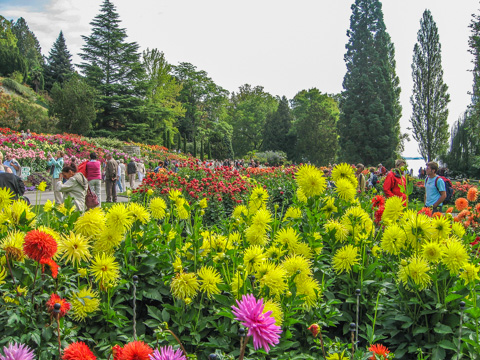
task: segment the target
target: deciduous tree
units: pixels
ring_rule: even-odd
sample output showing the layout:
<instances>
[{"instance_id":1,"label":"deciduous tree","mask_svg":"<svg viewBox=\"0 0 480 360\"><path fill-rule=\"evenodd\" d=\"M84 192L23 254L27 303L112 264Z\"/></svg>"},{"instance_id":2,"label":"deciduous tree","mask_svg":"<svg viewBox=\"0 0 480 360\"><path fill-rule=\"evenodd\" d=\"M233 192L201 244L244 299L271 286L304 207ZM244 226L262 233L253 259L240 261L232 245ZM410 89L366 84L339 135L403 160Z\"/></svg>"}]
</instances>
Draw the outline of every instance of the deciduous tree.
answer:
<instances>
[{"instance_id":1,"label":"deciduous tree","mask_svg":"<svg viewBox=\"0 0 480 360\"><path fill-rule=\"evenodd\" d=\"M450 100L448 92L448 87L443 81L443 70L441 60L441 46L437 26L429 10L425 10L420 21L420 29L417 34L417 42L414 47L412 67L413 87L413 93L410 99L413 108L410 120L413 128L413 136L419 145L419 150L423 158L430 162L445 154L448 148L449 129L448 122L448 110L447 106Z\"/></svg>"}]
</instances>

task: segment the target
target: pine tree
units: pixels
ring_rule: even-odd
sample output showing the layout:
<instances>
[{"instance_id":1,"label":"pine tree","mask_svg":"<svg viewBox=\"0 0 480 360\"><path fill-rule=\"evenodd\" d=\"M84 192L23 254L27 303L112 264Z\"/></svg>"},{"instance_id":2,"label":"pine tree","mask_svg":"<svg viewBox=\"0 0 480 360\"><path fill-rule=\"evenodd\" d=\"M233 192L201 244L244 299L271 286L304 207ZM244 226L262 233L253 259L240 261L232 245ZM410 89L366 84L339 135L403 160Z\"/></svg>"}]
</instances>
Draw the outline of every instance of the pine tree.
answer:
<instances>
[{"instance_id":1,"label":"pine tree","mask_svg":"<svg viewBox=\"0 0 480 360\"><path fill-rule=\"evenodd\" d=\"M340 159L351 163L375 164L380 161L392 167L399 145L401 108L399 100L400 90L398 78L395 71L394 47L384 24L382 8L379 0L356 0L352 7L352 14L350 20L350 28L347 32L349 40L346 46L347 51L344 57L348 69L343 82L344 91L341 102L341 113L338 125L341 150Z\"/></svg>"},{"instance_id":2,"label":"pine tree","mask_svg":"<svg viewBox=\"0 0 480 360\"><path fill-rule=\"evenodd\" d=\"M60 85L64 83L74 74L74 69L71 60L72 56L67 48L65 39L61 30L49 53L45 67L44 73L46 90L50 91L57 81Z\"/></svg>"},{"instance_id":3,"label":"pine tree","mask_svg":"<svg viewBox=\"0 0 480 360\"><path fill-rule=\"evenodd\" d=\"M412 67L413 87L413 93L410 100L413 108L411 120L413 131L413 136L419 145L419 150L423 158L429 161L436 159L445 154L448 147L449 131L447 106L450 99L447 86L443 81L443 70L441 60L441 46L437 27L429 10L426 9L420 22L420 29L417 35L417 42L414 47Z\"/></svg>"},{"instance_id":4,"label":"pine tree","mask_svg":"<svg viewBox=\"0 0 480 360\"><path fill-rule=\"evenodd\" d=\"M24 18L20 18L12 25L12 31L17 39L17 46L21 55L26 59L28 66L28 79L26 79L29 84L33 85L36 91L43 89L44 79L43 73L44 59L41 52L41 47L38 40L33 32L29 28Z\"/></svg>"},{"instance_id":5,"label":"pine tree","mask_svg":"<svg viewBox=\"0 0 480 360\"><path fill-rule=\"evenodd\" d=\"M274 151L279 150L286 153L289 152L292 146L289 135L288 136L293 120L293 116L286 97L284 95L280 100L277 110L273 113L267 115L263 131L263 150L272 150Z\"/></svg>"},{"instance_id":6,"label":"pine tree","mask_svg":"<svg viewBox=\"0 0 480 360\"><path fill-rule=\"evenodd\" d=\"M143 84L144 71L140 62L139 45L134 42L126 42L127 35L125 29L120 27L119 16L114 5L108 0L104 0L98 15L91 21L92 31L91 36L82 36L85 43L80 54L83 62L79 65L89 84L98 90L98 106L100 110L97 117L96 129L121 130L128 127L130 122L134 126L137 111L142 102L141 97Z\"/></svg>"}]
</instances>

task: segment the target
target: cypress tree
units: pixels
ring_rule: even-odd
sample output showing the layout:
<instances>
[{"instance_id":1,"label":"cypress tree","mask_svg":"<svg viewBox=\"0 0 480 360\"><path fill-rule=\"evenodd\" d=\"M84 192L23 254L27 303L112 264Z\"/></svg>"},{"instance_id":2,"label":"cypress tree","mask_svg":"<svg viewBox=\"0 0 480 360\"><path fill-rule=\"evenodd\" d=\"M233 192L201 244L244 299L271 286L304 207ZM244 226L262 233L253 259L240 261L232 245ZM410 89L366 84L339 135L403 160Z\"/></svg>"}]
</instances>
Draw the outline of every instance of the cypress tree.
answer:
<instances>
[{"instance_id":1,"label":"cypress tree","mask_svg":"<svg viewBox=\"0 0 480 360\"><path fill-rule=\"evenodd\" d=\"M211 149L210 142L209 140L207 145L208 151L208 159L212 159Z\"/></svg>"},{"instance_id":2,"label":"cypress tree","mask_svg":"<svg viewBox=\"0 0 480 360\"><path fill-rule=\"evenodd\" d=\"M196 139L197 138L193 137L193 157L196 157L197 155L197 148Z\"/></svg>"},{"instance_id":3,"label":"cypress tree","mask_svg":"<svg viewBox=\"0 0 480 360\"><path fill-rule=\"evenodd\" d=\"M187 152L187 139L186 134L184 134L183 149L184 154L188 153Z\"/></svg>"},{"instance_id":4,"label":"cypress tree","mask_svg":"<svg viewBox=\"0 0 480 360\"><path fill-rule=\"evenodd\" d=\"M72 56L67 48L65 39L61 30L49 53L44 69L45 89L49 91L52 89L54 83L57 82L61 85L73 75L74 71L71 59Z\"/></svg>"},{"instance_id":5,"label":"cypress tree","mask_svg":"<svg viewBox=\"0 0 480 360\"><path fill-rule=\"evenodd\" d=\"M469 26L471 30L471 34L469 38L469 51L473 56L473 62L474 66L472 71L473 75L473 88L471 94L472 103L470 105L468 109L468 115L465 120L465 126L471 134L473 143L471 150L473 155L478 156L480 155L480 15L474 14L472 16L472 20Z\"/></svg>"},{"instance_id":6,"label":"cypress tree","mask_svg":"<svg viewBox=\"0 0 480 360\"><path fill-rule=\"evenodd\" d=\"M204 142L202 138L201 140L200 155L202 161L204 161Z\"/></svg>"},{"instance_id":7,"label":"cypress tree","mask_svg":"<svg viewBox=\"0 0 480 360\"><path fill-rule=\"evenodd\" d=\"M100 110L97 116L96 129L119 130L137 121L138 109L142 102L144 71L140 62L139 45L134 42L126 42L127 35L125 29L120 27L120 19L115 7L110 0L104 0L98 15L91 21L92 31L91 36L82 36L85 43L79 55L83 61L79 66L90 85L96 88L99 94L98 99L98 106Z\"/></svg>"},{"instance_id":8,"label":"cypress tree","mask_svg":"<svg viewBox=\"0 0 480 360\"><path fill-rule=\"evenodd\" d=\"M423 158L429 161L436 159L445 154L448 147L449 129L447 120L448 116L447 106L451 96L447 93L448 87L443 81L443 70L441 60L441 46L437 27L429 10L425 10L420 21L420 29L417 35L417 42L414 47L412 67L413 87L413 93L410 99L413 108L411 120L413 131L413 136L419 145L419 150Z\"/></svg>"},{"instance_id":9,"label":"cypress tree","mask_svg":"<svg viewBox=\"0 0 480 360\"><path fill-rule=\"evenodd\" d=\"M341 101L341 114L338 125L340 138L341 153L340 158L350 163L361 162L367 164L374 164L380 161L392 167L399 145L401 108L399 100L400 90L398 78L395 71L394 47L384 24L382 8L379 0L356 0L352 7L352 14L350 20L350 29L346 32L349 40L346 46L347 50L344 59L348 70L343 81L344 90Z\"/></svg>"},{"instance_id":10,"label":"cypress tree","mask_svg":"<svg viewBox=\"0 0 480 360\"><path fill-rule=\"evenodd\" d=\"M292 145L288 135L293 121L293 116L287 99L284 95L280 100L276 111L267 115L263 131L263 144L262 146L264 150L279 150L286 153L290 151Z\"/></svg>"}]
</instances>

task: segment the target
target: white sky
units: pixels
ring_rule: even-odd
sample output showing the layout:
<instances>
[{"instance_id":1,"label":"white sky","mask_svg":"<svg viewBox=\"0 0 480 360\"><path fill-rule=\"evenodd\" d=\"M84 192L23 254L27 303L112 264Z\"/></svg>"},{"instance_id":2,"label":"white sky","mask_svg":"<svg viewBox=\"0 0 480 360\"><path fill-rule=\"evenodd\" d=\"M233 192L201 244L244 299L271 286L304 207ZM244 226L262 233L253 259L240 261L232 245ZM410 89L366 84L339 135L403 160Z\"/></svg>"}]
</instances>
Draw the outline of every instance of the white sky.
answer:
<instances>
[{"instance_id":1,"label":"white sky","mask_svg":"<svg viewBox=\"0 0 480 360\"><path fill-rule=\"evenodd\" d=\"M343 59L353 0L167 0L113 0L122 21L121 26L127 29L128 41L136 41L142 49L157 48L165 53L167 60L174 65L180 62L190 62L200 70L205 70L214 81L231 92L243 84L260 85L273 95L286 96L291 100L298 91L315 87L323 92L336 93L342 91L342 82L346 69ZM402 132L407 132L411 110L410 99L412 88L411 68L412 54L420 19L425 9L430 9L439 29L445 82L451 95L449 123L453 124L465 110L470 101L468 93L472 87L472 57L468 52L469 26L473 13L480 14L479 2L471 0L383 0L384 20L396 49L397 72L402 90L401 101L403 107ZM62 29L75 64L80 61L78 54L83 43L81 35L90 35L90 21L98 14L102 0L0 0L0 14L9 19L24 18L41 43L43 53L47 55L58 34ZM418 156L417 145L413 139L406 146L405 156Z\"/></svg>"}]
</instances>

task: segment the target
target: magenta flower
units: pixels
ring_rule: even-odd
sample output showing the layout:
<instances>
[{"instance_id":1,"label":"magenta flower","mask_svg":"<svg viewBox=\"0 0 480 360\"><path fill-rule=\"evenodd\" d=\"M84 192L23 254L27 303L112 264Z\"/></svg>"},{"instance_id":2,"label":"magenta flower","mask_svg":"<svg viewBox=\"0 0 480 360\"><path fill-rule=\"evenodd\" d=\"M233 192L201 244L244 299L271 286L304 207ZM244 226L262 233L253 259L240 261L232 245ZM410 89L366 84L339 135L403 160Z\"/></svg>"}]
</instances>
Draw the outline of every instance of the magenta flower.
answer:
<instances>
[{"instance_id":1,"label":"magenta flower","mask_svg":"<svg viewBox=\"0 0 480 360\"><path fill-rule=\"evenodd\" d=\"M280 327L275 324L275 320L273 316L271 316L272 312L270 311L263 313L264 308L263 299L257 301L252 294L242 295L242 300L237 302L238 308L232 305L233 313L236 317L235 319L241 321L243 326L248 328L247 336L252 336L253 338L254 349L256 350L261 347L268 353L271 345L273 346L279 343L279 335L282 331Z\"/></svg>"},{"instance_id":2,"label":"magenta flower","mask_svg":"<svg viewBox=\"0 0 480 360\"><path fill-rule=\"evenodd\" d=\"M154 350L153 354L149 355L151 360L187 360L183 353L180 349L178 349L174 351L172 347L170 346L165 346L159 349L161 350L157 349Z\"/></svg>"},{"instance_id":3,"label":"magenta flower","mask_svg":"<svg viewBox=\"0 0 480 360\"><path fill-rule=\"evenodd\" d=\"M32 350L27 346L22 344L16 343L10 343L8 346L3 348L4 355L0 355L0 360L34 360L35 356Z\"/></svg>"}]
</instances>

